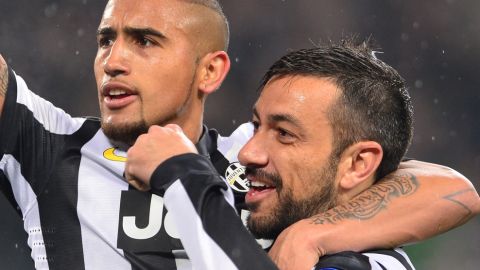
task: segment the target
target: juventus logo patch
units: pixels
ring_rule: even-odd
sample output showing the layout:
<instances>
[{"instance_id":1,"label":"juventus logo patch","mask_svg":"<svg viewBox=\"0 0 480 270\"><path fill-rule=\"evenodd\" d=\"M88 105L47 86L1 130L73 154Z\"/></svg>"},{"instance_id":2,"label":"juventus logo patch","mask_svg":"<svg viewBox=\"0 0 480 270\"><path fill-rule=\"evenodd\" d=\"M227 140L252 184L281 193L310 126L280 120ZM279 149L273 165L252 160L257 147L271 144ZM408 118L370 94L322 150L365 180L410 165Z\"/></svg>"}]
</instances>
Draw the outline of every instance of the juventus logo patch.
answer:
<instances>
[{"instance_id":1,"label":"juventus logo patch","mask_svg":"<svg viewBox=\"0 0 480 270\"><path fill-rule=\"evenodd\" d=\"M248 192L249 188L249 183L246 177L245 172L245 167L243 166L238 162L234 162L229 165L226 170L225 174L225 178L229 184L231 188L239 192L244 192L244 193Z\"/></svg>"},{"instance_id":2,"label":"juventus logo patch","mask_svg":"<svg viewBox=\"0 0 480 270\"><path fill-rule=\"evenodd\" d=\"M127 159L125 155L124 157L125 154L121 155L117 153L115 152L117 152L115 148L107 148L103 153L104 158L105 158L108 160L122 162L126 162Z\"/></svg>"}]
</instances>

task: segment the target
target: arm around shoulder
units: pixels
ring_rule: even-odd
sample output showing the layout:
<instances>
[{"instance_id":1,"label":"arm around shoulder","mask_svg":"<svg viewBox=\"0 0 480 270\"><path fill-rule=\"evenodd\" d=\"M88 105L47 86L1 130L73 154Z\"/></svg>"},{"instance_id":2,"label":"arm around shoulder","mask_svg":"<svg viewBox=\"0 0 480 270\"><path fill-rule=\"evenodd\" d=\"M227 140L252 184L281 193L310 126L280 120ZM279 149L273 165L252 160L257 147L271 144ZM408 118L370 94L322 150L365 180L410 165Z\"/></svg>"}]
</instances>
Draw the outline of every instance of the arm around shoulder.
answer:
<instances>
[{"instance_id":1,"label":"arm around shoulder","mask_svg":"<svg viewBox=\"0 0 480 270\"><path fill-rule=\"evenodd\" d=\"M480 212L480 198L472 183L464 176L455 170L448 167L436 164L414 160L402 162L399 168L399 172L403 171L407 173L409 172L417 178L421 188L420 192L427 194L433 199L438 199L443 202L460 208L459 209L457 218L459 222L457 225L462 224Z\"/></svg>"},{"instance_id":2,"label":"arm around shoulder","mask_svg":"<svg viewBox=\"0 0 480 270\"><path fill-rule=\"evenodd\" d=\"M332 247L336 252L350 249L358 251L375 248L391 248L427 239L454 228L460 226L480 212L480 200L477 192L470 181L462 175L451 168L421 161L412 160L410 161L402 162L398 169L345 204L334 208L331 216L320 215L317 219L313 218L315 224L329 223L344 235L354 234L359 236L356 241L348 238L342 243L343 247L338 246Z\"/></svg>"},{"instance_id":3,"label":"arm around shoulder","mask_svg":"<svg viewBox=\"0 0 480 270\"><path fill-rule=\"evenodd\" d=\"M3 58L1 54L0 55L0 117L3 110L3 106L6 94L8 83L8 70L6 62Z\"/></svg>"},{"instance_id":4,"label":"arm around shoulder","mask_svg":"<svg viewBox=\"0 0 480 270\"><path fill-rule=\"evenodd\" d=\"M345 228L339 229L346 235L355 234L361 237L354 242L349 243L353 246L348 246L349 241L344 242L345 247L335 246L336 252L351 248L357 251L374 248L391 248L418 241L424 240L459 226L463 224L480 212L480 199L477 192L469 180L453 169L440 165L414 160L402 162L398 169L345 204L335 207L331 216L320 215L313 223L319 224L326 223ZM346 224L356 225L350 227Z\"/></svg>"},{"instance_id":5,"label":"arm around shoulder","mask_svg":"<svg viewBox=\"0 0 480 270\"><path fill-rule=\"evenodd\" d=\"M413 160L403 162L397 170L378 182L349 201L311 218L299 221L282 232L270 251L270 257L283 269L300 269L294 262L301 262L302 266L312 265L321 256L348 250L357 251L382 248L391 248L418 241L427 239L461 225L480 212L480 200L477 192L469 180L454 170L444 166Z\"/></svg>"}]
</instances>

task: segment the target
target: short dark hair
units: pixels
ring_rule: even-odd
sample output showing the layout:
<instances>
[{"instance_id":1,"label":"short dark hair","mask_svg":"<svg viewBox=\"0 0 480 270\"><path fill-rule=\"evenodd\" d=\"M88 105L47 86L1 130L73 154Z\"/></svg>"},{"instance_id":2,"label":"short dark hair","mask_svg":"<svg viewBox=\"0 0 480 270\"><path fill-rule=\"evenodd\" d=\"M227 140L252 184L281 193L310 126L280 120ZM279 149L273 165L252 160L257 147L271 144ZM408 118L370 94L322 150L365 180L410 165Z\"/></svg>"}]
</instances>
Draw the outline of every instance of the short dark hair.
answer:
<instances>
[{"instance_id":1,"label":"short dark hair","mask_svg":"<svg viewBox=\"0 0 480 270\"><path fill-rule=\"evenodd\" d=\"M189 3L201 5L206 7L216 12L221 18L223 22L223 26L225 34L224 39L224 47L225 51L228 50L229 44L229 35L230 37L229 23L218 0L183 0Z\"/></svg>"},{"instance_id":2,"label":"short dark hair","mask_svg":"<svg viewBox=\"0 0 480 270\"><path fill-rule=\"evenodd\" d=\"M347 147L357 142L368 140L376 141L382 146L384 154L380 165L376 172L376 180L380 179L397 168L404 155L411 141L413 130L412 122L413 110L410 97L404 80L395 69L375 57L375 53L370 47L369 40L357 44L353 39L343 40L339 45L331 43L313 48L294 51L287 54L273 64L263 78L260 89L264 87L270 80L288 76L313 76L332 79L340 89L341 93L338 99L328 110L328 117L333 129L333 157L338 158Z\"/></svg>"}]
</instances>

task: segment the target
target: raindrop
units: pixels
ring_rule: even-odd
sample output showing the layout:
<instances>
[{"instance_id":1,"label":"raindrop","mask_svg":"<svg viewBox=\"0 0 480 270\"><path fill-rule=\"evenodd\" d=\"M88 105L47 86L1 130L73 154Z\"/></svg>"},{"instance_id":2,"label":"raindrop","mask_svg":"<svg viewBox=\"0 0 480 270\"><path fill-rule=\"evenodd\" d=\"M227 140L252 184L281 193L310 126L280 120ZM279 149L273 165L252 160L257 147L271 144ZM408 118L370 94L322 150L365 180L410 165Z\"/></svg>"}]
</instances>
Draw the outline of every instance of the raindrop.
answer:
<instances>
[{"instance_id":1,"label":"raindrop","mask_svg":"<svg viewBox=\"0 0 480 270\"><path fill-rule=\"evenodd\" d=\"M80 53L77 49L75 52L75 55L79 55Z\"/></svg>"},{"instance_id":2,"label":"raindrop","mask_svg":"<svg viewBox=\"0 0 480 270\"><path fill-rule=\"evenodd\" d=\"M415 83L415 87L418 88L422 88L423 86L423 81L421 80L416 80Z\"/></svg>"},{"instance_id":3,"label":"raindrop","mask_svg":"<svg viewBox=\"0 0 480 270\"><path fill-rule=\"evenodd\" d=\"M402 33L401 36L401 40L404 41L408 41L409 37L410 36L406 33Z\"/></svg>"},{"instance_id":4,"label":"raindrop","mask_svg":"<svg viewBox=\"0 0 480 270\"><path fill-rule=\"evenodd\" d=\"M438 104L439 102L438 98L436 98L433 100L434 104Z\"/></svg>"},{"instance_id":5,"label":"raindrop","mask_svg":"<svg viewBox=\"0 0 480 270\"><path fill-rule=\"evenodd\" d=\"M80 37L84 36L85 32L86 31L82 28L79 28L77 31L77 36Z\"/></svg>"},{"instance_id":6,"label":"raindrop","mask_svg":"<svg viewBox=\"0 0 480 270\"><path fill-rule=\"evenodd\" d=\"M239 58L237 57L235 57L235 62L238 63L239 62Z\"/></svg>"},{"instance_id":7,"label":"raindrop","mask_svg":"<svg viewBox=\"0 0 480 270\"><path fill-rule=\"evenodd\" d=\"M422 41L420 45L421 49L424 49L422 50L428 49L429 45L427 41Z\"/></svg>"},{"instance_id":8,"label":"raindrop","mask_svg":"<svg viewBox=\"0 0 480 270\"><path fill-rule=\"evenodd\" d=\"M47 18L51 18L51 17L55 16L58 10L58 7L56 3L52 3L44 9L44 13Z\"/></svg>"},{"instance_id":9,"label":"raindrop","mask_svg":"<svg viewBox=\"0 0 480 270\"><path fill-rule=\"evenodd\" d=\"M431 138L432 141L435 141L436 139L435 135L434 137L433 135Z\"/></svg>"},{"instance_id":10,"label":"raindrop","mask_svg":"<svg viewBox=\"0 0 480 270\"><path fill-rule=\"evenodd\" d=\"M420 23L416 22L413 23L413 28L416 29L418 29L420 27Z\"/></svg>"}]
</instances>

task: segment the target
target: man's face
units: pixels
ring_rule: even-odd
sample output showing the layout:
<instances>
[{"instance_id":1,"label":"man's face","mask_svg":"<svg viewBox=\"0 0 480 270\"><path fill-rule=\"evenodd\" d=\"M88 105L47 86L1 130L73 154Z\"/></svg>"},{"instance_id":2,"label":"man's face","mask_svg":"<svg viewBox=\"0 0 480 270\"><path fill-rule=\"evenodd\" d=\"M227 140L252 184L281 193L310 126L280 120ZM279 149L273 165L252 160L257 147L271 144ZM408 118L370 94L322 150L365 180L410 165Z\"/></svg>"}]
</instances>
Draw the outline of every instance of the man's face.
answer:
<instances>
[{"instance_id":1,"label":"man's face","mask_svg":"<svg viewBox=\"0 0 480 270\"><path fill-rule=\"evenodd\" d=\"M255 126L255 134L240 152L239 157L241 163L247 167L247 176L251 182L251 189L247 194L245 200L251 211L248 223L249 227L256 237L274 238L284 229L294 222L330 208L335 204L336 186L335 182L337 159L332 157L332 128L327 117L327 113L331 105L336 99L339 91L334 83L330 80L325 78L298 76L293 77L288 76L272 80L265 86L254 108L253 122Z\"/></svg>"},{"instance_id":2,"label":"man's face","mask_svg":"<svg viewBox=\"0 0 480 270\"><path fill-rule=\"evenodd\" d=\"M152 124L176 123L181 125L188 120L195 94L195 76L198 58L195 42L190 34L193 19L189 15L189 6L181 1L147 0L149 1L111 0L107 5L99 27L97 38L98 44L98 50L94 65L102 122L102 127L104 131L111 139L126 143L131 143Z\"/></svg>"}]
</instances>

